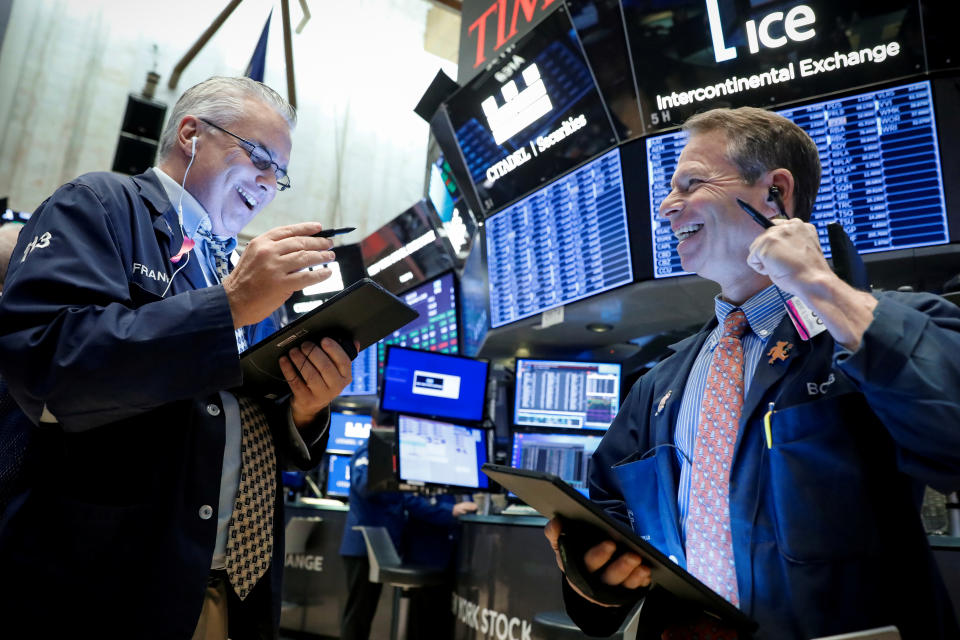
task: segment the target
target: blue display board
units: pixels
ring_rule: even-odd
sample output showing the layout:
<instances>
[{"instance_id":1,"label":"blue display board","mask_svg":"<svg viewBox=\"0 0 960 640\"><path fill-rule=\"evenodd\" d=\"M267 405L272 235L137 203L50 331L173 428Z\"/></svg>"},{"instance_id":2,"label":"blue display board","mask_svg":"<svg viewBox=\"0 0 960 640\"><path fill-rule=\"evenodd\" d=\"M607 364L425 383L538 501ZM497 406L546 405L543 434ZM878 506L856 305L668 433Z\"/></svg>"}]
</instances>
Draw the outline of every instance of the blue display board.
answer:
<instances>
[{"instance_id":1,"label":"blue display board","mask_svg":"<svg viewBox=\"0 0 960 640\"><path fill-rule=\"evenodd\" d=\"M488 362L473 359L414 350L391 346L387 354L381 399L381 405L384 410L475 422L482 420L487 382Z\"/></svg>"},{"instance_id":2,"label":"blue display board","mask_svg":"<svg viewBox=\"0 0 960 640\"><path fill-rule=\"evenodd\" d=\"M817 145L823 169L821 185L811 218L817 227L825 255L831 256L826 224L839 220L860 254L948 243L949 237L936 125L930 81L916 83L863 93L778 111L804 129ZM685 274L676 251L677 242L667 222L659 217L659 205L670 192L669 183L687 137L686 132L675 132L646 139L651 220L653 231L654 276L660 278Z\"/></svg>"},{"instance_id":3,"label":"blue display board","mask_svg":"<svg viewBox=\"0 0 960 640\"><path fill-rule=\"evenodd\" d=\"M405 303L412 307L421 315L417 318L378 342L377 351L379 367L381 373L387 344L441 353L455 354L459 352L459 334L457 314L457 303L454 274L447 273L414 288L399 296Z\"/></svg>"},{"instance_id":4,"label":"blue display board","mask_svg":"<svg viewBox=\"0 0 960 640\"><path fill-rule=\"evenodd\" d=\"M607 429L617 414L620 403L621 364L609 363L517 359L514 419L514 425L531 427L590 429Z\"/></svg>"},{"instance_id":5,"label":"blue display board","mask_svg":"<svg viewBox=\"0 0 960 640\"><path fill-rule=\"evenodd\" d=\"M488 218L485 226L490 296L491 327L496 327L632 282L633 276L619 149L614 149Z\"/></svg>"},{"instance_id":6,"label":"blue display board","mask_svg":"<svg viewBox=\"0 0 960 640\"><path fill-rule=\"evenodd\" d=\"M352 454L368 439L372 422L370 415L346 413L331 411L328 443L326 451L331 452Z\"/></svg>"},{"instance_id":7,"label":"blue display board","mask_svg":"<svg viewBox=\"0 0 960 640\"><path fill-rule=\"evenodd\" d=\"M598 435L514 432L511 462L511 467L551 473L561 478L582 493L587 496L587 483L592 457L602 438Z\"/></svg>"},{"instance_id":8,"label":"blue display board","mask_svg":"<svg viewBox=\"0 0 960 640\"><path fill-rule=\"evenodd\" d=\"M328 454L326 495L336 497L348 497L350 486L350 464L351 456L345 455Z\"/></svg>"},{"instance_id":9,"label":"blue display board","mask_svg":"<svg viewBox=\"0 0 960 640\"><path fill-rule=\"evenodd\" d=\"M377 384L378 374L377 346L372 346L361 351L353 361L351 365L352 375L352 381L340 394L345 396L356 395L377 395L378 388Z\"/></svg>"},{"instance_id":10,"label":"blue display board","mask_svg":"<svg viewBox=\"0 0 960 640\"><path fill-rule=\"evenodd\" d=\"M484 489L488 486L487 476L479 470L487 460L486 430L480 428L442 422L400 414L398 418L399 478L404 482L417 484L440 485L459 488Z\"/></svg>"}]
</instances>

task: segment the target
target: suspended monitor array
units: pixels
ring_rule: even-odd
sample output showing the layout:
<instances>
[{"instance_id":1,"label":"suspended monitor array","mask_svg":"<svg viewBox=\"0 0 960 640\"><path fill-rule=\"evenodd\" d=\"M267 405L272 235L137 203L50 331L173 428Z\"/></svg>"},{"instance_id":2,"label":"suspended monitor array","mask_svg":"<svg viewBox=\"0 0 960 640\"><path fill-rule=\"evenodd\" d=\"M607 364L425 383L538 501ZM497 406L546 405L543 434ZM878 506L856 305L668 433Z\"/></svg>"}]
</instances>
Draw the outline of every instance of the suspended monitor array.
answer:
<instances>
[{"instance_id":1,"label":"suspended monitor array","mask_svg":"<svg viewBox=\"0 0 960 640\"><path fill-rule=\"evenodd\" d=\"M622 0L623 13L640 99L640 108L647 132L678 125L693 114L718 106L774 106L905 76L927 69L923 38L926 23L921 20L921 4L939 4L941 0L896 0L880 2L873 0L805 0L801 3L729 2L718 0Z\"/></svg>"},{"instance_id":2,"label":"suspended monitor array","mask_svg":"<svg viewBox=\"0 0 960 640\"><path fill-rule=\"evenodd\" d=\"M459 353L460 340L457 311L457 297L454 273L446 273L399 296L407 304L421 314L414 320L380 341L377 346L378 369L381 373L387 345L395 345L414 349L451 354Z\"/></svg>"},{"instance_id":3,"label":"suspended monitor array","mask_svg":"<svg viewBox=\"0 0 960 640\"><path fill-rule=\"evenodd\" d=\"M518 426L529 427L582 429L607 429L617 414L620 402L621 364L610 363L517 359L514 418L513 423Z\"/></svg>"},{"instance_id":4,"label":"suspended monitor array","mask_svg":"<svg viewBox=\"0 0 960 640\"><path fill-rule=\"evenodd\" d=\"M447 107L459 146L485 212L501 206L614 145L617 140L608 114L566 9L562 5L487 69L476 76L448 100Z\"/></svg>"},{"instance_id":5,"label":"suspended monitor array","mask_svg":"<svg viewBox=\"0 0 960 640\"><path fill-rule=\"evenodd\" d=\"M383 410L479 423L483 418L484 404L487 385L488 363L481 360L414 350L391 346L388 350L383 379L381 402Z\"/></svg>"},{"instance_id":6,"label":"suspended monitor array","mask_svg":"<svg viewBox=\"0 0 960 640\"><path fill-rule=\"evenodd\" d=\"M357 356L351 363L352 381L340 394L344 396L363 395L377 395L378 361L377 356L378 346L374 345L359 352Z\"/></svg>"},{"instance_id":7,"label":"suspended monitor array","mask_svg":"<svg viewBox=\"0 0 960 640\"><path fill-rule=\"evenodd\" d=\"M455 264L451 248L444 235L437 232L440 222L429 199L423 199L365 238L360 244L363 262L369 276L394 294L408 289L453 268Z\"/></svg>"},{"instance_id":8,"label":"suspended monitor array","mask_svg":"<svg viewBox=\"0 0 960 640\"><path fill-rule=\"evenodd\" d=\"M587 486L592 456L602 439L602 435L589 435L577 433L540 433L514 432L511 462L511 467L550 473L559 477L585 495L588 495Z\"/></svg>"},{"instance_id":9,"label":"suspended monitor array","mask_svg":"<svg viewBox=\"0 0 960 640\"><path fill-rule=\"evenodd\" d=\"M477 235L460 277L462 354L473 358L479 353L490 327L490 320L488 308L489 289L487 267L483 257L483 246L481 236Z\"/></svg>"},{"instance_id":10,"label":"suspended monitor array","mask_svg":"<svg viewBox=\"0 0 960 640\"><path fill-rule=\"evenodd\" d=\"M348 497L350 486L350 465L351 455L346 455L328 454L327 467L327 474L326 495L332 497Z\"/></svg>"},{"instance_id":11,"label":"suspended monitor array","mask_svg":"<svg viewBox=\"0 0 960 640\"><path fill-rule=\"evenodd\" d=\"M487 476L480 471L480 467L487 461L487 431L481 428L405 415L398 415L399 464L398 471L401 482L417 485L437 485L455 488L484 489L488 487Z\"/></svg>"},{"instance_id":12,"label":"suspended monitor array","mask_svg":"<svg viewBox=\"0 0 960 640\"><path fill-rule=\"evenodd\" d=\"M613 149L488 218L485 224L489 285L491 326L495 328L574 301L632 282L633 273L619 149Z\"/></svg>"},{"instance_id":13,"label":"suspended monitor array","mask_svg":"<svg viewBox=\"0 0 960 640\"><path fill-rule=\"evenodd\" d=\"M371 428L371 416L369 415L331 411L330 416L329 434L327 448L327 452L351 455L368 439Z\"/></svg>"},{"instance_id":14,"label":"suspended monitor array","mask_svg":"<svg viewBox=\"0 0 960 640\"><path fill-rule=\"evenodd\" d=\"M831 255L826 224L839 220L860 254L942 244L950 241L935 114L930 81L922 81L776 111L802 127L816 143L822 166L821 184L810 221L817 226L821 244L827 257ZM660 278L685 274L677 250L677 242L667 221L659 216L658 207L670 191L670 181L687 138L686 132L675 132L646 138L650 215L653 231L653 255L654 277ZM686 241L696 241L696 235Z\"/></svg>"}]
</instances>

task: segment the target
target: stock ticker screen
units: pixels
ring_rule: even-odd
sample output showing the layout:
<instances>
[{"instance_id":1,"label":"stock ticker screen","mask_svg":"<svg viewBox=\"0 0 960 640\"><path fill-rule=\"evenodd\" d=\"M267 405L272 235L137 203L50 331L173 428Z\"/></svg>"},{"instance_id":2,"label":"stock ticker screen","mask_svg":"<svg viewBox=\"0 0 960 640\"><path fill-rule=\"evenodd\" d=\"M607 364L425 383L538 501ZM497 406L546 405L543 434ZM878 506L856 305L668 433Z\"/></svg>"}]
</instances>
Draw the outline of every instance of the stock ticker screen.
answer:
<instances>
[{"instance_id":1,"label":"stock ticker screen","mask_svg":"<svg viewBox=\"0 0 960 640\"><path fill-rule=\"evenodd\" d=\"M620 404L621 364L611 363L517 359L514 422L517 426L583 429L607 429L616 415Z\"/></svg>"},{"instance_id":2,"label":"stock ticker screen","mask_svg":"<svg viewBox=\"0 0 960 640\"><path fill-rule=\"evenodd\" d=\"M456 295L454 277L452 273L447 273L414 288L399 297L419 313L419 317L378 342L377 351L378 370L381 374L387 345L395 345L415 349L456 355L459 351L459 342Z\"/></svg>"},{"instance_id":3,"label":"stock ticker screen","mask_svg":"<svg viewBox=\"0 0 960 640\"><path fill-rule=\"evenodd\" d=\"M524 469L554 474L559 477L586 496L588 475L592 456L603 437L598 435L514 432L511 462L513 468Z\"/></svg>"},{"instance_id":4,"label":"stock ticker screen","mask_svg":"<svg viewBox=\"0 0 960 640\"><path fill-rule=\"evenodd\" d=\"M491 326L496 327L632 282L633 276L619 149L614 149L488 218L486 224Z\"/></svg>"},{"instance_id":5,"label":"stock ticker screen","mask_svg":"<svg viewBox=\"0 0 960 640\"><path fill-rule=\"evenodd\" d=\"M377 346L371 346L359 352L357 356L351 363L352 381L340 394L345 396L356 395L375 395L378 390L377 380L378 376Z\"/></svg>"},{"instance_id":6,"label":"stock ticker screen","mask_svg":"<svg viewBox=\"0 0 960 640\"><path fill-rule=\"evenodd\" d=\"M826 224L839 220L860 254L948 243L949 237L931 84L928 80L910 84L777 111L803 128L816 143L822 164L821 185L810 220L817 226L825 256L831 257ZM658 207L670 190L669 183L688 135L684 131L648 138L646 144L653 245L654 277L660 278L685 274L676 251L677 242L668 222L659 218Z\"/></svg>"}]
</instances>

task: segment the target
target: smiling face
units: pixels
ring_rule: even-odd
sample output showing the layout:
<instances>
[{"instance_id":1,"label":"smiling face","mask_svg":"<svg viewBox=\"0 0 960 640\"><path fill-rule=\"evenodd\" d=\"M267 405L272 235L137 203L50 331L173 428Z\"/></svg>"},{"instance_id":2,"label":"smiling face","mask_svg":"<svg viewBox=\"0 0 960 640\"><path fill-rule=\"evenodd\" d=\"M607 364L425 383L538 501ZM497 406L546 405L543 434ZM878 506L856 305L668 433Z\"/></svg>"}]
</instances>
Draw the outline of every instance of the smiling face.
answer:
<instances>
[{"instance_id":1,"label":"smiling face","mask_svg":"<svg viewBox=\"0 0 960 640\"><path fill-rule=\"evenodd\" d=\"M201 123L197 142L195 160L187 178L187 190L202 204L210 219L213 233L220 236L235 236L276 196L277 184L273 166L260 170L255 167L243 144L228 134ZM257 100L247 99L242 117L230 123L217 122L213 117L209 119L239 136L264 147L279 166L286 167L292 146L289 128L283 117L267 105Z\"/></svg>"},{"instance_id":2,"label":"smiling face","mask_svg":"<svg viewBox=\"0 0 960 640\"><path fill-rule=\"evenodd\" d=\"M735 164L727 158L725 133L717 131L693 134L680 156L671 184L672 190L660 207L660 215L668 219L674 233L680 241L677 249L683 268L720 284L725 298L734 303L742 302L769 284L769 280L752 269L746 262L750 244L764 230L735 203L738 197L765 213L772 215L771 206L766 200L768 186L762 178L753 185L745 184Z\"/></svg>"}]
</instances>

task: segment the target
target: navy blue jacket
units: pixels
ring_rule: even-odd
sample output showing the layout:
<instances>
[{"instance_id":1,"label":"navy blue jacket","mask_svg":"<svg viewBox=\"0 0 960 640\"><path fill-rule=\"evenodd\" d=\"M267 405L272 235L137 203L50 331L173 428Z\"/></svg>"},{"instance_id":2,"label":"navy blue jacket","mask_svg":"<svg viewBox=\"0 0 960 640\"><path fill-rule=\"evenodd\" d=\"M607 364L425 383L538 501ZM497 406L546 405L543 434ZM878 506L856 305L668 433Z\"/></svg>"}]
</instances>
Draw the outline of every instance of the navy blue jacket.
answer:
<instances>
[{"instance_id":1,"label":"navy blue jacket","mask_svg":"<svg viewBox=\"0 0 960 640\"><path fill-rule=\"evenodd\" d=\"M238 387L242 380L229 304L222 286L207 287L194 255L178 275L171 260L183 242L176 214L155 174L148 172L133 178L106 173L87 174L65 185L39 207L23 230L11 263L0 307L0 370L27 416L38 426L32 442L43 468L30 479L30 494L0 530L0 602L10 607L0 615L0 635L21 620L37 634L47 626L68 628L75 635L94 629L99 637L190 638L199 615L214 548L224 440L224 416L218 391ZM282 492L278 491L275 512L273 565L247 601L261 603L253 615L259 620L277 622L283 557ZM280 468L286 464L311 465L290 443L285 406L267 406ZM310 443L327 426L324 414L303 438ZM251 342L270 327L246 328ZM312 445L311 454L325 448L325 435Z\"/></svg>"},{"instance_id":2,"label":"navy blue jacket","mask_svg":"<svg viewBox=\"0 0 960 640\"><path fill-rule=\"evenodd\" d=\"M907 640L960 637L960 630L933 560L918 513L925 483L942 490L960 488L960 309L938 297L925 294L883 293L861 347L854 353L837 355L834 341L826 331L804 344L786 316L768 343L771 347L782 340L793 344L792 354L784 361L763 356L746 398L732 464L730 487L731 524L741 608L760 623L758 638L798 640L894 624ZM685 568L677 500L679 472L676 449L671 445L684 387L696 356L716 322L715 318L701 332L671 347L675 352L638 380L594 455L590 480L590 497ZM586 631L596 633L616 628L627 611L596 608L566 589L569 613ZM762 418L773 401L772 446L767 446Z\"/></svg>"},{"instance_id":3,"label":"navy blue jacket","mask_svg":"<svg viewBox=\"0 0 960 640\"><path fill-rule=\"evenodd\" d=\"M349 510L345 524L340 550L342 556L362 557L367 555L366 546L361 533L353 530L354 526L382 526L387 529L397 551L405 560L427 565L446 566L450 555L448 545L438 545L433 549L433 553L425 552L418 545L414 550L405 540L405 530L409 525L407 518L412 522L425 523L442 531L441 537L446 540L448 530L457 522L452 513L453 504L446 500L439 500L435 503L418 495L400 492L371 492L367 490L368 466L368 446L365 442L355 453L350 462L350 479Z\"/></svg>"}]
</instances>

